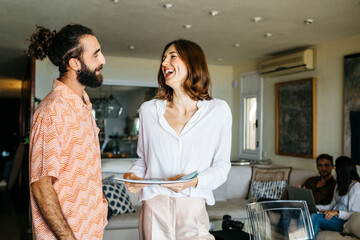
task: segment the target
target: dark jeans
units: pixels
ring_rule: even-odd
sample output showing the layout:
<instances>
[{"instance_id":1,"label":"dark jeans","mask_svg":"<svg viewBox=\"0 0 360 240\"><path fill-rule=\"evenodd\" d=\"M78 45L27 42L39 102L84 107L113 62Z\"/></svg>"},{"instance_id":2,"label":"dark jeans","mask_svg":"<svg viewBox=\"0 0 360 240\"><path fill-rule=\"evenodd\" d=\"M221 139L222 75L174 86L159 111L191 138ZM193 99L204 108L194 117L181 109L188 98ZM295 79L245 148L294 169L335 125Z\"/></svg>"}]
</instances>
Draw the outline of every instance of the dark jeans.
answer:
<instances>
[{"instance_id":1,"label":"dark jeans","mask_svg":"<svg viewBox=\"0 0 360 240\"><path fill-rule=\"evenodd\" d=\"M325 230L329 230L334 231L341 232L343 229L344 224L346 221L334 216L330 219L329 220L325 219L324 214L322 213L315 213L311 214L311 217L314 230L315 237L316 237L319 231L319 228L321 228Z\"/></svg>"}]
</instances>

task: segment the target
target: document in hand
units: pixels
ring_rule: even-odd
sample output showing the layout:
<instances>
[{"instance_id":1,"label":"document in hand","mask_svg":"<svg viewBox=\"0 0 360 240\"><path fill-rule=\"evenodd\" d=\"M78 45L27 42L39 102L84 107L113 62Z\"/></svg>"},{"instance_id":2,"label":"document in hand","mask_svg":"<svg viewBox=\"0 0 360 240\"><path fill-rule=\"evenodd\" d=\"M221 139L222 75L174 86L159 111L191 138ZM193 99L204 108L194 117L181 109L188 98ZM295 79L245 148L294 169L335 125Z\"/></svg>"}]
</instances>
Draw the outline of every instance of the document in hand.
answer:
<instances>
[{"instance_id":1,"label":"document in hand","mask_svg":"<svg viewBox=\"0 0 360 240\"><path fill-rule=\"evenodd\" d=\"M131 179L127 179L116 177L113 178L118 181L135 183L148 184L167 184L176 183L187 182L197 177L198 173L198 172L195 171L180 178L176 180L166 181L168 180L163 179L153 178L149 179L137 180Z\"/></svg>"}]
</instances>

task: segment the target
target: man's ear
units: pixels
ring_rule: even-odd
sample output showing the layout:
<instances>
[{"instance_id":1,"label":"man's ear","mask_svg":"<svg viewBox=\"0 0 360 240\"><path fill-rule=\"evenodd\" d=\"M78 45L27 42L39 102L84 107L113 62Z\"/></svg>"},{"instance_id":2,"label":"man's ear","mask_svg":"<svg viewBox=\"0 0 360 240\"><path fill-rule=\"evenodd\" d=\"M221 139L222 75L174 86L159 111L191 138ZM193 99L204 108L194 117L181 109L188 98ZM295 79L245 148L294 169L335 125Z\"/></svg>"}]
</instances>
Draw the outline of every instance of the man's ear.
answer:
<instances>
[{"instance_id":1,"label":"man's ear","mask_svg":"<svg viewBox=\"0 0 360 240\"><path fill-rule=\"evenodd\" d=\"M76 58L70 58L69 63L69 67L76 72L81 70L81 65L80 61Z\"/></svg>"}]
</instances>

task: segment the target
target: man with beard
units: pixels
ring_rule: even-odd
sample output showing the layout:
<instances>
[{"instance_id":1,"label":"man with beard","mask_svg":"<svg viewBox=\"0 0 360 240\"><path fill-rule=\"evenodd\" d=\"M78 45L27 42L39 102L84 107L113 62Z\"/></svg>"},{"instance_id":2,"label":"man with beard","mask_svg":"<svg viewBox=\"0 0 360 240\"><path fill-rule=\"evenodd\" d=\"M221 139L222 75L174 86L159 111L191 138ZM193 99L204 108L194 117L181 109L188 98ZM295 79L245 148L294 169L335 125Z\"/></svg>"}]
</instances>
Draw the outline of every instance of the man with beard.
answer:
<instances>
[{"instance_id":1,"label":"man with beard","mask_svg":"<svg viewBox=\"0 0 360 240\"><path fill-rule=\"evenodd\" d=\"M302 186L303 187L312 190L314 197L315 203L318 205L326 205L330 203L332 199L336 182L331 173L334 167L333 162L333 157L327 154L320 154L316 160L317 168L319 176L308 178ZM296 185L300 187L300 183Z\"/></svg>"},{"instance_id":2,"label":"man with beard","mask_svg":"<svg viewBox=\"0 0 360 240\"><path fill-rule=\"evenodd\" d=\"M102 239L103 230L107 223L107 202L102 191L100 150L98 136L98 129L91 111L92 107L88 96L84 90L86 86L93 87L98 87L102 85L101 69L105 62L99 43L91 30L81 25L67 25L57 33L43 27L38 27L35 33L28 39L29 45L27 54L41 60L48 56L51 62L58 67L60 74L59 78L53 80L53 89L41 102L34 115L30 139L30 189L34 239Z\"/></svg>"},{"instance_id":3,"label":"man with beard","mask_svg":"<svg viewBox=\"0 0 360 240\"><path fill-rule=\"evenodd\" d=\"M319 176L312 177L308 178L302 186L298 182L295 186L300 187L306 188L312 190L314 198L316 205L325 205L329 204L332 200L336 182L331 173L334 167L333 162L333 157L328 154L320 154L316 160L317 168ZM281 216L277 225L279 231L283 236L288 236L289 232L288 231L291 219L294 218L298 218L299 211L285 210L281 214ZM284 199L288 199L287 191L284 196Z\"/></svg>"}]
</instances>

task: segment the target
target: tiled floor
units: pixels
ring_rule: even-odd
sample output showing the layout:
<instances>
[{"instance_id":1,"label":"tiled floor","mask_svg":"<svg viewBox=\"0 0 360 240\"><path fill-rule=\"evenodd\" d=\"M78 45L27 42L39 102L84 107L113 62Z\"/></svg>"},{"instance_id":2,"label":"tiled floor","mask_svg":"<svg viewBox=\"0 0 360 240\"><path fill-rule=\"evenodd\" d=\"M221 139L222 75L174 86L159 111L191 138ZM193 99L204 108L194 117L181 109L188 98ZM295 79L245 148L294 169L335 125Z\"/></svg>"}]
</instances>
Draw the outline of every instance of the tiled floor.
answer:
<instances>
[{"instance_id":1,"label":"tiled floor","mask_svg":"<svg viewBox=\"0 0 360 240\"><path fill-rule=\"evenodd\" d=\"M0 239L7 240L32 240L31 228L28 227L29 218L28 217L29 208L24 206L20 207L16 206L15 202L19 202L9 195L11 194L5 190L1 190L0 193Z\"/></svg>"}]
</instances>

